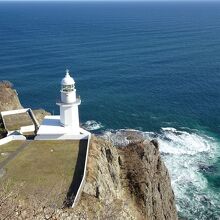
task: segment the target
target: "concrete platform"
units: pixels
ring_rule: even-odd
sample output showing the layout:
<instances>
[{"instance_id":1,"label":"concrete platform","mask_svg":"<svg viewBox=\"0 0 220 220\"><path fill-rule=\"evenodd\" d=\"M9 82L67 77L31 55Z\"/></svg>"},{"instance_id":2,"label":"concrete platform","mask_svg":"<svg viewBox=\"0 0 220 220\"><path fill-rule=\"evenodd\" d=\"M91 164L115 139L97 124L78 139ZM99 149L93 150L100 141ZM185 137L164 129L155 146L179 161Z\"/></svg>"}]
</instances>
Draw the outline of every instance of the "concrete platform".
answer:
<instances>
[{"instance_id":1,"label":"concrete platform","mask_svg":"<svg viewBox=\"0 0 220 220\"><path fill-rule=\"evenodd\" d=\"M74 134L70 127L64 127L60 125L60 117L59 115L57 116L45 116L45 117L37 133L37 135L35 138L35 140L60 140L58 139L64 140L71 139L73 140L88 139L88 136L90 133L81 128L79 130L79 134Z\"/></svg>"}]
</instances>

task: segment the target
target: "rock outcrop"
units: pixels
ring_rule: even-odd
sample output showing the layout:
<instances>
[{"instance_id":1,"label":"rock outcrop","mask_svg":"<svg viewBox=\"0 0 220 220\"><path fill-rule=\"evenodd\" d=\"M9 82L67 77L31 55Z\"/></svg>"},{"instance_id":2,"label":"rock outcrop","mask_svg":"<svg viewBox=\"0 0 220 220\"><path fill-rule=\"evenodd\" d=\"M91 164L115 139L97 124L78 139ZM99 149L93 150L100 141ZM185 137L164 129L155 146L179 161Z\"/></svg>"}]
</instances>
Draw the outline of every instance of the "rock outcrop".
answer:
<instances>
[{"instance_id":1,"label":"rock outcrop","mask_svg":"<svg viewBox=\"0 0 220 220\"><path fill-rule=\"evenodd\" d=\"M36 118L40 124L41 124L45 116L50 115L52 114L48 112L43 109L36 109L38 110L33 110L33 112Z\"/></svg>"},{"instance_id":2,"label":"rock outcrop","mask_svg":"<svg viewBox=\"0 0 220 220\"><path fill-rule=\"evenodd\" d=\"M7 81L1 81L0 84L0 112L3 111L5 111L19 109L23 108L20 102L16 91L13 87L12 83L11 83Z\"/></svg>"}]
</instances>

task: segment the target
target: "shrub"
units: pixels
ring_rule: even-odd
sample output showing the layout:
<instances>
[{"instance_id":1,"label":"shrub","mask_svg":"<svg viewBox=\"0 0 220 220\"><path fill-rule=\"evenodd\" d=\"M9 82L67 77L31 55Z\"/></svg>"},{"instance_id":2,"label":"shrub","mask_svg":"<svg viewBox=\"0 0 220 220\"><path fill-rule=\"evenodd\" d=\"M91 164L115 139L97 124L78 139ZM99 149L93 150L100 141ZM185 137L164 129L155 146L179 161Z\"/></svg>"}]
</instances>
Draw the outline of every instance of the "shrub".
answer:
<instances>
[{"instance_id":1,"label":"shrub","mask_svg":"<svg viewBox=\"0 0 220 220\"><path fill-rule=\"evenodd\" d=\"M6 80L2 80L1 82L0 80L0 85L5 87L8 88L13 88L13 83L11 83L11 82Z\"/></svg>"}]
</instances>

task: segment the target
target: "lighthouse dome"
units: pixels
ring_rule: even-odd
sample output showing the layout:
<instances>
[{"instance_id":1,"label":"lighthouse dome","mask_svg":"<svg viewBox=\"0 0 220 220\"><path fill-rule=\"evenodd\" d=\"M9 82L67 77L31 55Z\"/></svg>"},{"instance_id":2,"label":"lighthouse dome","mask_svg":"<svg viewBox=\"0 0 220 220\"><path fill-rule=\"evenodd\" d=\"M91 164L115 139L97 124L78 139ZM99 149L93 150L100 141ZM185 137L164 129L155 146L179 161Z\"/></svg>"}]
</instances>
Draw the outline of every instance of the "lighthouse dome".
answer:
<instances>
[{"instance_id":1,"label":"lighthouse dome","mask_svg":"<svg viewBox=\"0 0 220 220\"><path fill-rule=\"evenodd\" d=\"M66 70L66 74L64 78L62 79L61 84L62 85L74 85L75 83L74 79L70 76L69 71L70 70Z\"/></svg>"}]
</instances>

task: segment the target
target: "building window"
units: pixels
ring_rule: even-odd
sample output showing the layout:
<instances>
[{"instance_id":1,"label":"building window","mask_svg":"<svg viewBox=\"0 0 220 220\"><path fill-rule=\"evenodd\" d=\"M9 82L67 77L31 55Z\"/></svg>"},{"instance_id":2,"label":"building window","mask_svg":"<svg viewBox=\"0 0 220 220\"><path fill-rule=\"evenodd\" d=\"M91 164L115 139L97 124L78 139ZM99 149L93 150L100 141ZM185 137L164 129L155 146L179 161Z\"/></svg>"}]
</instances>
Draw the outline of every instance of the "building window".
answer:
<instances>
[{"instance_id":1,"label":"building window","mask_svg":"<svg viewBox=\"0 0 220 220\"><path fill-rule=\"evenodd\" d=\"M72 85L62 85L62 91L66 92L70 92L74 90L74 86Z\"/></svg>"}]
</instances>

